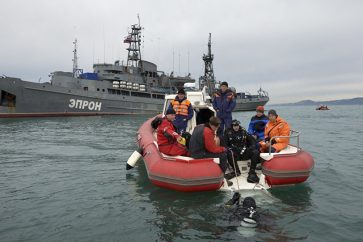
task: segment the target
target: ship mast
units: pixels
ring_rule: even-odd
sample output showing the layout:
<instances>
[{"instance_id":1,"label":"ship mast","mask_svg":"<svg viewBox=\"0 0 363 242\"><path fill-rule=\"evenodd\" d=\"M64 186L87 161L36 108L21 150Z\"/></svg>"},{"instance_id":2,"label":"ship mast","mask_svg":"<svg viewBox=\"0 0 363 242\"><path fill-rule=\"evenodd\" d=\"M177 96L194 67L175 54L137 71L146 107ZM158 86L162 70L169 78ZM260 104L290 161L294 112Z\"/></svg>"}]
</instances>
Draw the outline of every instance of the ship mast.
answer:
<instances>
[{"instance_id":1,"label":"ship mast","mask_svg":"<svg viewBox=\"0 0 363 242\"><path fill-rule=\"evenodd\" d=\"M77 39L75 39L74 43L73 41L74 47L74 51L73 49L74 56L72 60L73 62L73 76L74 78L78 78L81 73L82 75L83 71L83 70L78 68L78 64L77 47Z\"/></svg>"},{"instance_id":2,"label":"ship mast","mask_svg":"<svg viewBox=\"0 0 363 242\"><path fill-rule=\"evenodd\" d=\"M124 43L129 43L129 47L127 48L128 54L127 62L127 66L132 66L137 67L139 62L140 63L140 67L142 70L141 53L140 49L141 37L141 30L140 19L138 15L138 24L131 25L131 32L129 32L127 37L124 39Z\"/></svg>"},{"instance_id":3,"label":"ship mast","mask_svg":"<svg viewBox=\"0 0 363 242\"><path fill-rule=\"evenodd\" d=\"M209 94L212 94L215 89L215 83L216 83L214 75L213 66L213 62L214 56L211 52L211 33L209 33L208 50L208 54L203 54L203 60L205 64L205 68L204 75L205 76L201 77L201 90L205 85L208 89Z\"/></svg>"}]
</instances>

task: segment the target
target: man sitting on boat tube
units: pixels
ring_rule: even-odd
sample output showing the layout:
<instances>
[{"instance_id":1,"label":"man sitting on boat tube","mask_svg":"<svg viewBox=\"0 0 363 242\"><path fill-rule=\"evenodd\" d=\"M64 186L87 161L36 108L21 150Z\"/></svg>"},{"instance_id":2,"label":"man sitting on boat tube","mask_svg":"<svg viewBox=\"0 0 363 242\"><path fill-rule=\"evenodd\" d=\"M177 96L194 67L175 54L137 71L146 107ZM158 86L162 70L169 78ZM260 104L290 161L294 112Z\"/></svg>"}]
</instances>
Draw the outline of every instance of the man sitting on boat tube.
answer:
<instances>
[{"instance_id":1,"label":"man sitting on boat tube","mask_svg":"<svg viewBox=\"0 0 363 242\"><path fill-rule=\"evenodd\" d=\"M220 126L221 120L217 117L211 117L208 123L199 125L195 127L189 143L189 149L192 157L196 159L207 158L219 158L220 162L219 165L224 173L227 169L227 149L224 147L217 144L216 139L216 132ZM228 181L228 185L232 185L232 182ZM226 179L230 177L225 177Z\"/></svg>"},{"instance_id":2,"label":"man sitting on boat tube","mask_svg":"<svg viewBox=\"0 0 363 242\"><path fill-rule=\"evenodd\" d=\"M266 125L265 130L264 132L265 136L264 140L259 143L260 145L260 151L263 152L269 152L269 148L271 145L271 153L274 153L279 152L283 149L287 147L289 143L289 138L276 138L272 139L272 137L279 136L290 136L290 128L288 123L280 117L277 114L275 110L271 109L268 113L269 122Z\"/></svg>"},{"instance_id":3,"label":"man sitting on boat tube","mask_svg":"<svg viewBox=\"0 0 363 242\"><path fill-rule=\"evenodd\" d=\"M193 109L190 101L186 98L184 89L180 89L177 94L177 95L174 100L172 100L169 106L169 109L174 109L176 113L176 117L173 123L175 126L179 134L183 134L186 131L188 120L192 119L193 115Z\"/></svg>"},{"instance_id":4,"label":"man sitting on boat tube","mask_svg":"<svg viewBox=\"0 0 363 242\"><path fill-rule=\"evenodd\" d=\"M184 155L188 156L189 154L185 146L185 139L179 135L176 131L174 126L172 122L175 120L176 113L174 109L168 109L166 112L165 116L162 121L158 128L157 135L157 141L159 149L159 151L167 155L176 156L180 155L184 156Z\"/></svg>"}]
</instances>

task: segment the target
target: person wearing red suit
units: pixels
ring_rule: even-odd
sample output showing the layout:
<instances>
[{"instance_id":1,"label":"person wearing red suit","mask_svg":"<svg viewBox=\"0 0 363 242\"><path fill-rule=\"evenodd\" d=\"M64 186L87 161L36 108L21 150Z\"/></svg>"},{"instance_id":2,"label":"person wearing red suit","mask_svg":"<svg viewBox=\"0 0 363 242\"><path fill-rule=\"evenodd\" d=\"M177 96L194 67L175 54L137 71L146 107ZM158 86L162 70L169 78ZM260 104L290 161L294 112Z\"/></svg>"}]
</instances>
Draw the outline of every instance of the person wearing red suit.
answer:
<instances>
[{"instance_id":1,"label":"person wearing red suit","mask_svg":"<svg viewBox=\"0 0 363 242\"><path fill-rule=\"evenodd\" d=\"M185 156L189 154L185 146L185 139L178 134L172 122L175 120L176 113L174 109L167 109L166 114L161 123L158 127L157 134L157 141L159 149L159 151L167 155L176 156L180 155Z\"/></svg>"}]
</instances>

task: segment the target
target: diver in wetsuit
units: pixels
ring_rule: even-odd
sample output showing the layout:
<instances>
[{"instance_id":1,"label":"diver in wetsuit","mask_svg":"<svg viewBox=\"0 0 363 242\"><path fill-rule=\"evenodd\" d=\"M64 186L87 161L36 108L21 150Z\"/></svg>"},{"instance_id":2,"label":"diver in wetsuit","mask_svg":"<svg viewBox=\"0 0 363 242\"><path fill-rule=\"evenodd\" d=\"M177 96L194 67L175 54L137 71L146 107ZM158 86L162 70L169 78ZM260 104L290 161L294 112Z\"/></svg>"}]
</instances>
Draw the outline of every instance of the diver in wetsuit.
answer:
<instances>
[{"instance_id":1,"label":"diver in wetsuit","mask_svg":"<svg viewBox=\"0 0 363 242\"><path fill-rule=\"evenodd\" d=\"M243 227L253 228L257 227L259 223L260 217L256 209L256 204L255 200L251 197L246 197L243 201L241 205L240 202L240 195L238 192L233 195L233 198L229 200L226 204L227 207L235 206L233 208L232 215L230 215L229 220L230 223L234 223L236 222Z\"/></svg>"}]
</instances>

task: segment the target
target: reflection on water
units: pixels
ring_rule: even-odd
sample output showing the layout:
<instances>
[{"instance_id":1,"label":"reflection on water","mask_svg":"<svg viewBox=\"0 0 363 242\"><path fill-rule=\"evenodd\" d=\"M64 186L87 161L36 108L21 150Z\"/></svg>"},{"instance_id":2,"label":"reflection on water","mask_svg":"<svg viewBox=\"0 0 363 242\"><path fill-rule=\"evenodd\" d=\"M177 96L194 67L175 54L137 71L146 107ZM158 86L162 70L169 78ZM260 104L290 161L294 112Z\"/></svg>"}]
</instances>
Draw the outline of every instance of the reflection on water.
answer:
<instances>
[{"instance_id":1,"label":"reflection on water","mask_svg":"<svg viewBox=\"0 0 363 242\"><path fill-rule=\"evenodd\" d=\"M308 184L299 184L299 185L280 187L270 189L271 194L281 202L274 203L274 205L262 210L261 213L264 218L259 229L264 240L280 241L303 240L308 238L308 234L303 230L293 230L289 231L288 227L294 227L295 224L301 224L300 219L303 219L306 214L310 211L312 207L310 195L312 190Z\"/></svg>"},{"instance_id":2,"label":"reflection on water","mask_svg":"<svg viewBox=\"0 0 363 242\"><path fill-rule=\"evenodd\" d=\"M279 187L271 189L271 194L275 197L279 199L284 204L289 205L297 209L296 212L304 212L308 210L311 206L311 198L310 196L312 192L310 185L306 183L291 186Z\"/></svg>"}]
</instances>

